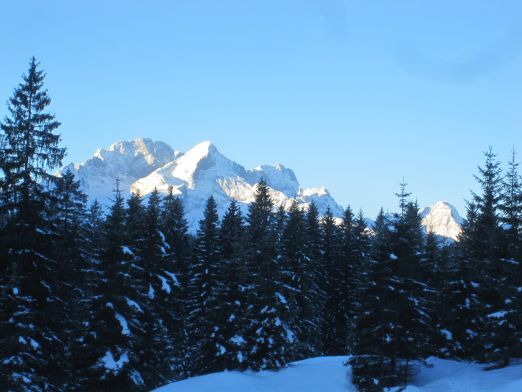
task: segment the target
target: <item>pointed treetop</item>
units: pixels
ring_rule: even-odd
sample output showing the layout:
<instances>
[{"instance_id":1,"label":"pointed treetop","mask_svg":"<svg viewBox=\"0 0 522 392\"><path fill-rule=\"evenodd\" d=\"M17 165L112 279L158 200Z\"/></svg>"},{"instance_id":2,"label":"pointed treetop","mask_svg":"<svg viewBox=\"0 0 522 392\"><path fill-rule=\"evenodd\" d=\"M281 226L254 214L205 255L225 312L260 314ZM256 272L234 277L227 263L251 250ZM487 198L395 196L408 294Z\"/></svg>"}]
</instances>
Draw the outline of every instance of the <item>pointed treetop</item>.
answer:
<instances>
[{"instance_id":1,"label":"pointed treetop","mask_svg":"<svg viewBox=\"0 0 522 392\"><path fill-rule=\"evenodd\" d=\"M399 184L400 188L400 192L394 194L398 197L399 201L399 205L401 212L401 214L404 214L409 200L409 198L411 195L411 193L406 191L406 188L408 184L406 183L404 178L403 176L402 182Z\"/></svg>"}]
</instances>

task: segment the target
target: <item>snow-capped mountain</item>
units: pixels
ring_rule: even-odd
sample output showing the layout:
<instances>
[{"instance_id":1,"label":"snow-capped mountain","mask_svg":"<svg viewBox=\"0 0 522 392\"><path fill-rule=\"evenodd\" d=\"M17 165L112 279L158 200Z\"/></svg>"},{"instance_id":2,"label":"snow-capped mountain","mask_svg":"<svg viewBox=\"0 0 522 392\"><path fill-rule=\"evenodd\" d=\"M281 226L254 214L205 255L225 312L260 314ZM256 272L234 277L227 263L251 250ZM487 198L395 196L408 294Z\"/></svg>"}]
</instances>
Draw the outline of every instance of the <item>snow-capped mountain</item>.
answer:
<instances>
[{"instance_id":1,"label":"snow-capped mountain","mask_svg":"<svg viewBox=\"0 0 522 392\"><path fill-rule=\"evenodd\" d=\"M232 200L236 200L246 213L247 204L253 201L257 183L262 179L266 181L275 204L288 208L293 200L306 208L311 202L315 203L322 214L329 208L338 219L343 215L343 209L332 197L326 188L322 187L302 189L293 171L280 164L258 166L253 169L248 169L224 156L210 141L200 143L185 153L178 152L165 143L148 139L139 138L135 140L118 142L105 149L98 149L91 158L78 165L69 164L60 171L72 170L91 200L97 199L103 205L110 205L117 178L121 192L125 195L138 191L145 197L156 188L161 193L167 193L169 186L173 187L174 193L182 198L187 212L187 218L191 230L195 231L202 216L205 202L212 194L218 205L218 212L222 215ZM462 220L454 207L445 202L439 202L422 210L423 223L427 230L449 239L456 240L461 231Z\"/></svg>"},{"instance_id":2,"label":"snow-capped mountain","mask_svg":"<svg viewBox=\"0 0 522 392\"><path fill-rule=\"evenodd\" d=\"M336 216L341 216L343 210L330 195L326 188L316 188L302 189L293 171L280 164L258 166L251 171L222 155L211 142L202 142L183 154L174 150L166 144L148 139L137 139L133 141L118 142L112 145L106 150L98 149L93 157L79 165L71 164L63 168L62 172L69 169L74 172L91 199L97 199L103 204L109 204L114 190L116 178L120 179L120 189L125 193L138 191L145 196L152 192L155 188L162 193L167 193L169 186L173 187L174 193L182 198L184 202L190 227L193 231L202 217L205 201L213 194L218 206L219 213L223 214L232 199L237 201L246 211L246 206L253 200L257 182L264 178L270 188L271 195L276 205L283 205L288 209L293 199L306 208L313 200L322 214L329 207Z\"/></svg>"},{"instance_id":3,"label":"snow-capped mountain","mask_svg":"<svg viewBox=\"0 0 522 392\"><path fill-rule=\"evenodd\" d=\"M114 143L106 149L98 149L91 158L81 164L75 165L71 163L63 168L60 172L71 170L80 182L84 190L92 200L96 199L103 204L107 204L112 196L118 178L119 186L122 191L128 191L132 183L148 174L152 171L183 155L163 142L155 142L150 139L139 139Z\"/></svg>"},{"instance_id":4,"label":"snow-capped mountain","mask_svg":"<svg viewBox=\"0 0 522 392\"><path fill-rule=\"evenodd\" d=\"M424 225L427 231L433 232L439 236L456 241L462 230L462 226L463 220L460 216L455 207L444 201L440 201L429 207L424 208L421 212L423 226Z\"/></svg>"}]
</instances>

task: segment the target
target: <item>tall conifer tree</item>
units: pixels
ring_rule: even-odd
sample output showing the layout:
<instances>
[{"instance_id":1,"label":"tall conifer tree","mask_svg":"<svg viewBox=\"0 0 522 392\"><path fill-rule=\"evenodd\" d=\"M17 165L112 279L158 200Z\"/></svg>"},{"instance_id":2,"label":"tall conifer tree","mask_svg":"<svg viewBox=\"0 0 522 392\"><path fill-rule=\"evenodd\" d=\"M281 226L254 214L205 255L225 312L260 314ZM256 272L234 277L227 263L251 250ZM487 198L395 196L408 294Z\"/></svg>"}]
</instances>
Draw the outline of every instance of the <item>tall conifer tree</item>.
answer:
<instances>
[{"instance_id":1,"label":"tall conifer tree","mask_svg":"<svg viewBox=\"0 0 522 392\"><path fill-rule=\"evenodd\" d=\"M126 229L126 212L123 198L117 186L114 202L103 226L99 265L101 279L93 303L92 318L89 323L89 335L88 350L85 354L90 365L84 369L85 389L109 389L117 391L126 391L143 390L145 386L143 376L140 371L141 364L140 347L144 333L143 312L145 308L144 295L154 296L154 292L142 293L141 280L135 281L136 255L128 245L128 239Z\"/></svg>"},{"instance_id":2,"label":"tall conifer tree","mask_svg":"<svg viewBox=\"0 0 522 392\"><path fill-rule=\"evenodd\" d=\"M502 247L502 241L503 233L501 229L500 212L502 197L502 176L501 167L490 147L484 154L485 158L484 166L479 167L479 175L475 176L481 192L472 194L472 204L469 206L474 208L473 214L468 214L474 218L467 221L461 243L464 251L463 256L471 273L470 288L476 297L476 301L471 301L470 306L475 315L476 324L469 330L474 332L479 340L472 358L482 361L493 360L503 357L507 348L501 337L506 315L505 302L508 296L507 267Z\"/></svg>"},{"instance_id":3,"label":"tall conifer tree","mask_svg":"<svg viewBox=\"0 0 522 392\"><path fill-rule=\"evenodd\" d=\"M344 212L342 221L338 231L338 243L339 249L337 255L332 259L333 263L330 267L328 280L329 286L327 303L329 318L329 336L333 338L330 343L329 351L330 355L341 355L348 351L348 337L350 322L353 318L353 312L352 303L355 299L350 295L353 291L356 278L357 269L355 265L353 256L355 248L355 241L353 228L354 218L351 208L347 207Z\"/></svg>"},{"instance_id":4,"label":"tall conifer tree","mask_svg":"<svg viewBox=\"0 0 522 392\"><path fill-rule=\"evenodd\" d=\"M178 326L170 310L175 306L175 290L178 282L174 272L174 262L168 258L167 250L169 245L165 241L165 236L160 229L160 198L156 188L149 196L144 215L142 241L137 250L140 262L139 269L142 273L143 289L150 293L145 301L144 316L144 330L143 341L140 345L141 351L141 372L144 376L145 385L150 389L162 385L179 377L178 371L177 346L180 343L174 340L179 331L172 329Z\"/></svg>"},{"instance_id":5,"label":"tall conifer tree","mask_svg":"<svg viewBox=\"0 0 522 392\"><path fill-rule=\"evenodd\" d=\"M171 341L175 342L175 373L180 378L186 377L189 372L188 353L187 354L188 339L186 325L188 311L187 306L187 285L189 277L188 266L190 262L192 242L192 238L188 233L188 225L185 215L185 210L182 202L180 198L174 195L172 185L168 190L167 194L164 198L161 208L161 230L165 237L167 257L168 263L173 269L171 277L177 280L177 284L172 286L172 303L169 311L171 319L169 327L171 331Z\"/></svg>"},{"instance_id":6,"label":"tall conifer tree","mask_svg":"<svg viewBox=\"0 0 522 392\"><path fill-rule=\"evenodd\" d=\"M291 327L296 332L299 343L296 354L302 358L310 356L314 349L310 344L311 338L316 331L313 321L312 291L313 277L313 267L306 252L306 224L304 211L298 205L294 199L290 206L287 219L282 232L282 243L280 259L280 264L284 282L283 294L289 306Z\"/></svg>"},{"instance_id":7,"label":"tall conifer tree","mask_svg":"<svg viewBox=\"0 0 522 392\"><path fill-rule=\"evenodd\" d=\"M480 306L475 279L475 268L473 259L469 256L473 254L475 246L480 246L477 242L476 231L477 209L474 203L468 201L466 218L462 227L462 232L459 238L459 243L455 257L455 261L449 269L449 277L447 301L449 305L449 312L445 328L451 341L449 348L452 357L467 359L476 359L477 352L481 351L482 342L478 333L483 329L479 310Z\"/></svg>"},{"instance_id":8,"label":"tall conifer tree","mask_svg":"<svg viewBox=\"0 0 522 392\"><path fill-rule=\"evenodd\" d=\"M190 266L189 273L190 279L188 283L188 328L190 340L189 348L190 352L191 369L194 374L203 374L220 370L220 365L218 357L224 354L225 347L216 343L216 336L221 333L219 323L223 305L219 303L219 295L221 291L222 253L220 248L219 227L219 219L215 200L212 196L208 199L205 209L203 218L199 224L194 253L194 259Z\"/></svg>"},{"instance_id":9,"label":"tall conifer tree","mask_svg":"<svg viewBox=\"0 0 522 392\"><path fill-rule=\"evenodd\" d=\"M421 223L417 204L407 201L408 194L403 181L398 197L401 213L393 217L393 221L388 221L381 210L374 227L376 233L371 274L365 294L365 299L359 308L360 312L357 317L354 350L355 355L351 360L354 383L363 389L380 391L384 387L403 386L411 379L417 366L427 355L430 321L426 298L429 287L422 282L421 258L423 246ZM387 299L385 304L379 303L382 298Z\"/></svg>"},{"instance_id":10,"label":"tall conifer tree","mask_svg":"<svg viewBox=\"0 0 522 392\"><path fill-rule=\"evenodd\" d=\"M322 233L322 258L321 263L324 276L321 287L325 297L322 315L322 335L323 343L322 343L324 354L329 355L336 355L342 350L336 342L338 338L332 325L333 322L332 315L336 313L337 299L334 291L338 277L336 276L337 270L336 266L340 256L340 234L333 214L329 208L326 211L321 223Z\"/></svg>"},{"instance_id":11,"label":"tall conifer tree","mask_svg":"<svg viewBox=\"0 0 522 392\"><path fill-rule=\"evenodd\" d=\"M320 355L323 351L322 337L320 333L323 323L324 296L323 284L325 277L324 271L322 267L322 234L319 213L316 205L312 202L309 207L305 219L305 227L306 231L305 236L305 250L308 261L309 287L309 291L308 295L310 300L311 313L311 317L309 321L311 330L307 338L307 343L310 347L311 352Z\"/></svg>"},{"instance_id":12,"label":"tall conifer tree","mask_svg":"<svg viewBox=\"0 0 522 392\"><path fill-rule=\"evenodd\" d=\"M357 315L352 348L353 355L349 362L352 368L352 381L361 391L380 392L385 388L395 384L394 367L391 360L394 353L394 325L393 321L396 317L395 303L398 299L398 293L394 286L393 276L395 259L392 255L392 233L390 219L381 208L372 229L374 234L370 243L370 258L368 270L367 284L361 297L362 302Z\"/></svg>"},{"instance_id":13,"label":"tall conifer tree","mask_svg":"<svg viewBox=\"0 0 522 392\"><path fill-rule=\"evenodd\" d=\"M60 136L55 132L60 124L47 109L51 101L43 83L45 75L38 67L38 63L33 56L28 71L8 102L8 114L0 125L0 214L3 222L0 237L0 361L0 378L7 389L29 390L37 387L52 388L45 376L51 372L52 362L60 362L60 354L53 350L59 342L60 331L52 330L47 313L51 298L56 295L56 273L59 263L53 256L52 243L53 239L52 230L48 222L52 187L56 178L50 173L60 165L66 151L59 146Z\"/></svg>"},{"instance_id":14,"label":"tall conifer tree","mask_svg":"<svg viewBox=\"0 0 522 392\"><path fill-rule=\"evenodd\" d=\"M60 380L59 384L68 389L79 387L76 376L76 370L81 361L82 343L86 337L83 325L88 319L88 311L86 307L86 301L91 293L85 290L86 286L86 272L89 268L88 255L89 248L85 238L84 223L86 218L85 205L87 197L80 189L80 183L76 181L72 172L67 171L58 180L52 194L52 214L49 219L52 225L54 257L59 261L58 268L55 272L56 286L56 291L51 300L52 305L49 310L49 322L53 329L60 332L60 343L55 347L55 351L63 353L61 362L56 363L50 377Z\"/></svg>"},{"instance_id":15,"label":"tall conifer tree","mask_svg":"<svg viewBox=\"0 0 522 392\"><path fill-rule=\"evenodd\" d=\"M501 339L505 348L503 355L503 364L507 364L512 357L516 358L522 356L522 350L517 342L522 342L522 219L522 178L518 170L519 164L516 159L516 154L513 150L504 180L502 201L500 206L501 214L501 219L504 225L504 255L506 259L507 286L505 304L505 324L501 326Z\"/></svg>"},{"instance_id":16,"label":"tall conifer tree","mask_svg":"<svg viewBox=\"0 0 522 392\"><path fill-rule=\"evenodd\" d=\"M249 325L247 337L247 355L249 367L259 370L282 368L293 356L293 347L296 342L296 337L290 326L289 304L283 294L283 278L281 272L281 267L277 259L276 236L274 229L274 217L272 211L273 205L266 182L262 181L258 183L254 201L250 204L247 219L246 241L247 249L246 258L248 273L253 277L248 293L248 313Z\"/></svg>"},{"instance_id":17,"label":"tall conifer tree","mask_svg":"<svg viewBox=\"0 0 522 392\"><path fill-rule=\"evenodd\" d=\"M216 336L216 344L224 348L220 353L221 368L231 370L245 368L249 365L245 362L245 346L246 340L245 335L248 326L246 317L247 305L246 287L248 283L244 260L245 247L243 243L245 237L243 219L240 208L236 202L232 200L224 216L220 229L220 245L223 269L220 274L222 282L219 292L219 302L222 307L219 323L221 327Z\"/></svg>"}]
</instances>

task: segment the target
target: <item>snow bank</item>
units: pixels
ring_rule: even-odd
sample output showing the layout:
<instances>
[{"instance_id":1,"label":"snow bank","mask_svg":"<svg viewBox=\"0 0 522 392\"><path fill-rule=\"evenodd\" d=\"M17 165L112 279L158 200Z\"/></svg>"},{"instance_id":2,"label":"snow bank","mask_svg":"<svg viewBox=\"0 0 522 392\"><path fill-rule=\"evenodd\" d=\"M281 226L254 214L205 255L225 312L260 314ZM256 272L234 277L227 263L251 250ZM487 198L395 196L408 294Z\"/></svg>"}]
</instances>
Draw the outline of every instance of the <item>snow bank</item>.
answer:
<instances>
[{"instance_id":1,"label":"snow bank","mask_svg":"<svg viewBox=\"0 0 522 392\"><path fill-rule=\"evenodd\" d=\"M278 372L265 371L261 372L226 372L197 377L165 386L156 390L158 392L278 392L340 392L355 391L347 377L347 368L342 365L347 357L323 357L292 363L289 367Z\"/></svg>"},{"instance_id":2,"label":"snow bank","mask_svg":"<svg viewBox=\"0 0 522 392\"><path fill-rule=\"evenodd\" d=\"M444 360L436 358L429 358L428 363L434 366L430 368L423 368L412 385L406 388L405 392L522 392L522 365L511 366L503 369L488 371L484 371L484 366L456 361Z\"/></svg>"},{"instance_id":3,"label":"snow bank","mask_svg":"<svg viewBox=\"0 0 522 392\"><path fill-rule=\"evenodd\" d=\"M320 357L292 363L289 367L278 372L222 372L194 378L168 385L156 390L156 392L307 392L345 392L356 391L350 381L349 368L342 366L348 357ZM405 392L522 392L522 365L516 365L503 369L488 371L484 371L481 365L431 358L427 362L433 367L423 368L411 385L406 388Z\"/></svg>"}]
</instances>

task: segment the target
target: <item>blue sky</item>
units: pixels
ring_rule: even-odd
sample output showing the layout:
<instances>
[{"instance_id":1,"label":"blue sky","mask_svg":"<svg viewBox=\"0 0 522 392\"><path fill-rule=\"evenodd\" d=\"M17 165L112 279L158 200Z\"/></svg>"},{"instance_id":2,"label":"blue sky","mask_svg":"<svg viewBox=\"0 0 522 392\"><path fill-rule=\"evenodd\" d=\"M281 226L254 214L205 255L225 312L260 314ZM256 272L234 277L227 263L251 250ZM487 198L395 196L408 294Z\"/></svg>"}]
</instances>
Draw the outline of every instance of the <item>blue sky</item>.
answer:
<instances>
[{"instance_id":1,"label":"blue sky","mask_svg":"<svg viewBox=\"0 0 522 392\"><path fill-rule=\"evenodd\" d=\"M280 162L294 170L304 187L325 185L337 200L374 216L381 205L390 210L396 209L395 193L403 175L421 206L447 199L463 212L464 200L474 186L473 175L489 144L505 162L514 146L522 151L522 1L443 0L437 1L245 0L85 1L1 0L0 5L0 100L5 103L34 54L47 72L47 84L68 153L67 161L81 161L89 157L97 147L140 136L166 141L178 150L185 150L203 140L212 140L225 155L250 168L260 163ZM0 107L0 115L6 114L5 106Z\"/></svg>"}]
</instances>

